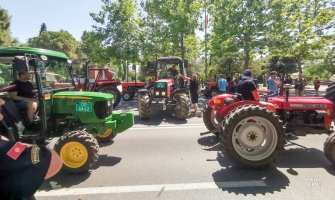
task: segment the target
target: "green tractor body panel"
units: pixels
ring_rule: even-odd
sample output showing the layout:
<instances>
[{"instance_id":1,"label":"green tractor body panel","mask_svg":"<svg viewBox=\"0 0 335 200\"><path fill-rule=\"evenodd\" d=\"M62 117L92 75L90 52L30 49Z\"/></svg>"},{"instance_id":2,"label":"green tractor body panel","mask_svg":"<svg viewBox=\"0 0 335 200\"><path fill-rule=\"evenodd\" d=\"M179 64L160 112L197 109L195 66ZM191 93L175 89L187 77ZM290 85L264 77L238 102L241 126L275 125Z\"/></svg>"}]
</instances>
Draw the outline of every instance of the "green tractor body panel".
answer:
<instances>
[{"instance_id":1,"label":"green tractor body panel","mask_svg":"<svg viewBox=\"0 0 335 200\"><path fill-rule=\"evenodd\" d=\"M134 125L134 117L133 113L129 112L117 113L112 113L112 110L108 111L105 110L112 109L112 100L114 99L113 95L105 93L97 92L86 92L72 91L70 92L59 92L53 95L52 98L53 105L51 111L53 115L65 115L71 118L78 119L83 127L90 133L94 135L102 134L109 130L112 130L113 134L120 133L126 130ZM105 115L97 114L102 109L106 111Z\"/></svg>"}]
</instances>

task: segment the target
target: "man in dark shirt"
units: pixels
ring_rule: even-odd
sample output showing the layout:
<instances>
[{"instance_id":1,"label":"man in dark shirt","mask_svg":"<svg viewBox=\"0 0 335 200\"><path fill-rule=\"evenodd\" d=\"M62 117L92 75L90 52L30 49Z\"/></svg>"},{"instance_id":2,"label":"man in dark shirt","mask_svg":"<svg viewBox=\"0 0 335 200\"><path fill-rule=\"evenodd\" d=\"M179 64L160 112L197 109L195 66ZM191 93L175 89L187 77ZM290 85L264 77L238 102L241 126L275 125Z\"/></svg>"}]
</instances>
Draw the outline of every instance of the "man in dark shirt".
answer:
<instances>
[{"instance_id":1,"label":"man in dark shirt","mask_svg":"<svg viewBox=\"0 0 335 200\"><path fill-rule=\"evenodd\" d=\"M199 85L200 85L196 74L194 74L193 73L192 78L187 77L183 75L181 75L182 78L188 80L190 80L190 89L191 101L193 105L194 109L194 115L198 115L198 98L199 94L198 93L199 89Z\"/></svg>"},{"instance_id":2,"label":"man in dark shirt","mask_svg":"<svg viewBox=\"0 0 335 200\"><path fill-rule=\"evenodd\" d=\"M171 68L168 69L168 71L173 78L175 78L179 73L180 72L176 69L176 65L174 63Z\"/></svg>"},{"instance_id":3,"label":"man in dark shirt","mask_svg":"<svg viewBox=\"0 0 335 200\"><path fill-rule=\"evenodd\" d=\"M251 74L251 70L245 70L244 75L239 83L237 88L239 93L241 94L244 100L246 100L259 101L260 99L257 89L257 88L251 77L252 73Z\"/></svg>"},{"instance_id":4,"label":"man in dark shirt","mask_svg":"<svg viewBox=\"0 0 335 200\"><path fill-rule=\"evenodd\" d=\"M62 168L62 161L56 152L43 146L31 145L14 141L10 141L5 137L0 135L0 199L8 200L27 199L34 199L33 195L38 189L40 187L44 180L53 176ZM0 106L4 105L4 101L0 99ZM1 111L0 113L0 122L3 118Z\"/></svg>"},{"instance_id":5,"label":"man in dark shirt","mask_svg":"<svg viewBox=\"0 0 335 200\"><path fill-rule=\"evenodd\" d=\"M11 84L16 86L13 89L9 91L9 95L11 99L13 99L18 109L22 109L27 110L27 116L30 123L34 120L35 116L38 106L38 102L37 98L33 98L37 92L37 90L34 90L31 82L29 82L31 76L28 70L23 72L19 72L18 74L19 76L19 80L16 80Z\"/></svg>"}]
</instances>

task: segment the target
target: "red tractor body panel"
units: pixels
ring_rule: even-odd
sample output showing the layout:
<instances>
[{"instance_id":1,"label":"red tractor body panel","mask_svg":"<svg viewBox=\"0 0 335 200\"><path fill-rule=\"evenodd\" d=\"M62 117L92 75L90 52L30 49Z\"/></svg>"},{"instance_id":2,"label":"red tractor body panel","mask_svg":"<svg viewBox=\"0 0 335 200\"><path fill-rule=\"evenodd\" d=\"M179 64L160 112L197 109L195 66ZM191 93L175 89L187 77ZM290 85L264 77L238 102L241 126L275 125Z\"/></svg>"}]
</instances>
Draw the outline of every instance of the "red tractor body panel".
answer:
<instances>
[{"instance_id":1,"label":"red tractor body panel","mask_svg":"<svg viewBox=\"0 0 335 200\"><path fill-rule=\"evenodd\" d=\"M132 87L140 88L144 88L146 84L145 82L124 82L120 83L122 84L122 93L128 92L129 88Z\"/></svg>"},{"instance_id":2,"label":"red tractor body panel","mask_svg":"<svg viewBox=\"0 0 335 200\"><path fill-rule=\"evenodd\" d=\"M173 82L173 79L172 79L166 78L168 79L161 79L156 81L156 83L162 82L166 83L168 89L167 90L167 97L169 97L170 99L171 95L171 88L173 84L174 80Z\"/></svg>"}]
</instances>

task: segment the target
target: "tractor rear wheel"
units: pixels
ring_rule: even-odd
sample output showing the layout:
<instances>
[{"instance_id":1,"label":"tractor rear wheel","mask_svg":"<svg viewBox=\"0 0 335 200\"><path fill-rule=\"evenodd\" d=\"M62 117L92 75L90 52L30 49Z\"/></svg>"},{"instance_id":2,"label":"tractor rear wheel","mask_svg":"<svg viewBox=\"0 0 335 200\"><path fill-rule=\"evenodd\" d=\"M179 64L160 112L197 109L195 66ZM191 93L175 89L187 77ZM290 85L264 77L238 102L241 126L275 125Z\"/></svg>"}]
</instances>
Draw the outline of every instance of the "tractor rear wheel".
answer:
<instances>
[{"instance_id":1,"label":"tractor rear wheel","mask_svg":"<svg viewBox=\"0 0 335 200\"><path fill-rule=\"evenodd\" d=\"M217 112L212 108L210 106L209 108L207 104L203 110L203 121L207 129L210 131L217 129L218 129L218 133L214 133L214 134L218 134L221 127L221 122L219 122L217 116L216 118Z\"/></svg>"},{"instance_id":2,"label":"tractor rear wheel","mask_svg":"<svg viewBox=\"0 0 335 200\"><path fill-rule=\"evenodd\" d=\"M335 90L331 90L327 91L327 92L324 96L324 98L326 98L333 102L333 107L335 110Z\"/></svg>"},{"instance_id":3,"label":"tractor rear wheel","mask_svg":"<svg viewBox=\"0 0 335 200\"><path fill-rule=\"evenodd\" d=\"M221 136L226 152L238 165L249 168L259 168L267 166L273 162L278 155L284 148L284 129L280 122L278 117L273 113L264 107L257 105L251 105L238 108L228 116L224 124Z\"/></svg>"},{"instance_id":4,"label":"tractor rear wheel","mask_svg":"<svg viewBox=\"0 0 335 200\"><path fill-rule=\"evenodd\" d=\"M150 118L150 114L151 108L149 95L147 94L145 94L141 93L143 94L138 94L138 109L140 117L140 119L145 120L149 119Z\"/></svg>"},{"instance_id":5,"label":"tractor rear wheel","mask_svg":"<svg viewBox=\"0 0 335 200\"><path fill-rule=\"evenodd\" d=\"M175 98L176 102L176 107L175 105L174 109L175 116L177 119L184 120L188 117L190 109L188 102L189 100L187 95L185 94L176 94L174 98Z\"/></svg>"},{"instance_id":6,"label":"tractor rear wheel","mask_svg":"<svg viewBox=\"0 0 335 200\"><path fill-rule=\"evenodd\" d=\"M68 132L60 137L56 143L54 147L55 151L59 154L63 162L63 169L70 173L79 174L87 172L97 160L99 155L99 147L96 139L92 135L85 131L81 130L72 131Z\"/></svg>"},{"instance_id":7,"label":"tractor rear wheel","mask_svg":"<svg viewBox=\"0 0 335 200\"><path fill-rule=\"evenodd\" d=\"M103 143L110 142L114 137L115 139L116 134L113 133L112 130L107 130L106 132L98 135L96 135L96 138L99 143Z\"/></svg>"},{"instance_id":8,"label":"tractor rear wheel","mask_svg":"<svg viewBox=\"0 0 335 200\"><path fill-rule=\"evenodd\" d=\"M326 140L324 144L324 153L327 159L334 165L335 165L335 132L331 134L330 134Z\"/></svg>"},{"instance_id":9,"label":"tractor rear wheel","mask_svg":"<svg viewBox=\"0 0 335 200\"><path fill-rule=\"evenodd\" d=\"M101 88L97 91L111 94L114 96L114 102L113 107L116 107L119 103L121 99L121 94L120 92L116 87L112 86L105 86Z\"/></svg>"}]
</instances>

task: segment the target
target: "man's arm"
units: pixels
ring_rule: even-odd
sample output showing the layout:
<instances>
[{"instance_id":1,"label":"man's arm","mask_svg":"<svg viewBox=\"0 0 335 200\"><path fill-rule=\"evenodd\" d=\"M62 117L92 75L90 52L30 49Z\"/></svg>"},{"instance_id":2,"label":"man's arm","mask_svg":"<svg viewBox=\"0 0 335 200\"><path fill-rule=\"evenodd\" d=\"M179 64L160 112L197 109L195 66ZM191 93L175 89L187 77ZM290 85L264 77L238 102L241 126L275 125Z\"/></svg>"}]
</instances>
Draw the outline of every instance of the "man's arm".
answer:
<instances>
[{"instance_id":1,"label":"man's arm","mask_svg":"<svg viewBox=\"0 0 335 200\"><path fill-rule=\"evenodd\" d=\"M17 101L29 100L32 101L36 101L38 100L34 98L30 98L22 97L17 95L17 92L10 92L9 95L10 98Z\"/></svg>"}]
</instances>

